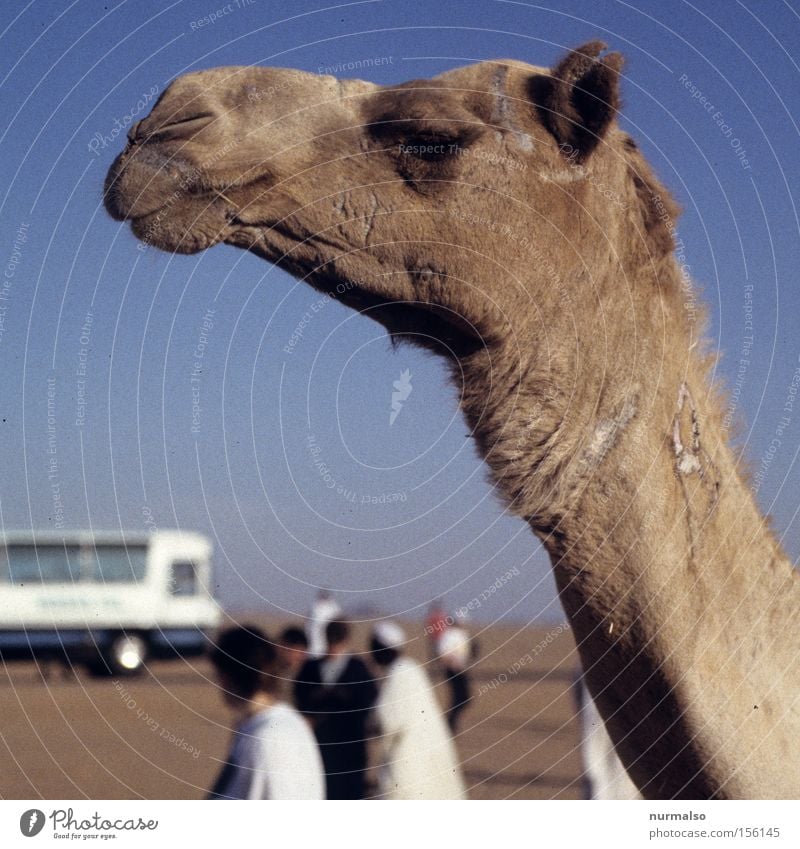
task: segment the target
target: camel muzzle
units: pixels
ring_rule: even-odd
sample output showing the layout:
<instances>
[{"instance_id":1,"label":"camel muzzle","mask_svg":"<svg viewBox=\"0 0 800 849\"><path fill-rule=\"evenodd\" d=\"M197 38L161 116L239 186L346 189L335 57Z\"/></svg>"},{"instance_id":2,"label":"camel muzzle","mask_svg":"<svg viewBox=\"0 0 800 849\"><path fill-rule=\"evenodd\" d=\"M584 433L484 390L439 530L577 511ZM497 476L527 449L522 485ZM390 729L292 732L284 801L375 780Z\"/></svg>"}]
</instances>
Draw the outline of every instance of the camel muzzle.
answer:
<instances>
[{"instance_id":1,"label":"camel muzzle","mask_svg":"<svg viewBox=\"0 0 800 849\"><path fill-rule=\"evenodd\" d=\"M166 158L154 145L129 145L111 166L105 180L104 199L105 208L112 217L119 221L135 220L147 216L184 195L196 193L201 182L201 172L185 158L175 155Z\"/></svg>"}]
</instances>

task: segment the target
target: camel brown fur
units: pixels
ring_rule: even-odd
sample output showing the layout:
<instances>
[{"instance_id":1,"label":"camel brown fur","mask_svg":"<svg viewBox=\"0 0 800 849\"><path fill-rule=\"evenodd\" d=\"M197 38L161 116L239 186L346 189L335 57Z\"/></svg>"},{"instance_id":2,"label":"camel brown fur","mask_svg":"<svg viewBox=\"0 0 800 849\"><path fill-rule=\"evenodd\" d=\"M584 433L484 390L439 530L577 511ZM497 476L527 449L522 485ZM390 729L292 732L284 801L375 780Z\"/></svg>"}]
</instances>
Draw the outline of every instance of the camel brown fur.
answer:
<instances>
[{"instance_id":1,"label":"camel brown fur","mask_svg":"<svg viewBox=\"0 0 800 849\"><path fill-rule=\"evenodd\" d=\"M463 412L509 508L528 522L551 556L561 598L574 630L588 684L625 767L646 798L797 798L800 794L800 680L796 620L800 599L797 575L766 526L727 441L720 405L708 383L700 315L691 281L683 278L673 252L677 210L629 136L616 125L621 57L592 42L570 53L552 71L514 61L481 62L427 79L389 87L281 69L234 66L190 74L173 82L148 117L136 125L107 179L106 208L145 242L166 250L193 253L223 242L250 250L383 324L394 338L406 338L443 354L458 377Z\"/></svg>"}]
</instances>

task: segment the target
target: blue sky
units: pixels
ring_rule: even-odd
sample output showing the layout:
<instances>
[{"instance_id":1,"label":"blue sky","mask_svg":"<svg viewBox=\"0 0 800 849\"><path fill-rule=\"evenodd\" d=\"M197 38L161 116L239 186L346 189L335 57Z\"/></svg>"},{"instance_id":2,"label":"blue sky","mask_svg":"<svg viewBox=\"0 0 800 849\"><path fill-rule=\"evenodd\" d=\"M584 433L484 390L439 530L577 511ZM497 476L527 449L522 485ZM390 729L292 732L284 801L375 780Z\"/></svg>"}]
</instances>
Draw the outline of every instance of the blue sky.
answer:
<instances>
[{"instance_id":1,"label":"blue sky","mask_svg":"<svg viewBox=\"0 0 800 849\"><path fill-rule=\"evenodd\" d=\"M215 538L218 593L228 606L305 613L316 585L332 587L346 607L415 617L438 595L454 608L483 595L508 568L521 572L479 605L476 620L561 618L546 558L524 523L506 516L468 437L442 363L406 346L393 350L381 328L332 302L314 311L320 296L259 259L224 246L190 258L139 250L127 227L110 220L101 208L102 177L123 144L118 122L183 72L217 65L274 64L310 70L377 58L361 76L382 84L427 76L476 60L509 57L549 65L568 47L599 36L627 56L623 122L685 209L679 228L691 273L710 307L710 348L723 352L718 374L737 392L737 411L744 423L740 443L756 471L774 439L800 355L797 184L800 171L798 67L791 54L800 37L798 10L782 2L558 2L359 2L327 7L322 3L233 2L215 22L197 24L225 3L34 2L5 17L0 62L5 119L0 144L0 258L11 275L0 279L1 524L5 528L52 527L57 514L69 527L127 528L180 527L200 529ZM800 407L797 402L757 491L793 559L799 556ZM741 371L738 352L750 331L745 327L746 286L752 286L753 340L748 365ZM390 426L393 385L408 369L412 390ZM283 350L307 312L312 313L290 355Z\"/></svg>"}]
</instances>

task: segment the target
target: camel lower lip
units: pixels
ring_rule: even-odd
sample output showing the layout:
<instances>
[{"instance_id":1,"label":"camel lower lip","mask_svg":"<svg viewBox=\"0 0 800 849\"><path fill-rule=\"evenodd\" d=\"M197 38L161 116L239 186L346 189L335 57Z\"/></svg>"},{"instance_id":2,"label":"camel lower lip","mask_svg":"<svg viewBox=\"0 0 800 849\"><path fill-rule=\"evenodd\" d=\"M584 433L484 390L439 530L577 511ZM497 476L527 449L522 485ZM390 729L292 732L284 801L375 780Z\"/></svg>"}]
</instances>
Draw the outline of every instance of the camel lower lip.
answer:
<instances>
[{"instance_id":1,"label":"camel lower lip","mask_svg":"<svg viewBox=\"0 0 800 849\"><path fill-rule=\"evenodd\" d=\"M106 189L105 196L105 207L115 220L133 223L160 211L166 205L162 198L153 198L149 203L140 195L131 200L126 195L125 187L121 183L126 176L123 170Z\"/></svg>"}]
</instances>

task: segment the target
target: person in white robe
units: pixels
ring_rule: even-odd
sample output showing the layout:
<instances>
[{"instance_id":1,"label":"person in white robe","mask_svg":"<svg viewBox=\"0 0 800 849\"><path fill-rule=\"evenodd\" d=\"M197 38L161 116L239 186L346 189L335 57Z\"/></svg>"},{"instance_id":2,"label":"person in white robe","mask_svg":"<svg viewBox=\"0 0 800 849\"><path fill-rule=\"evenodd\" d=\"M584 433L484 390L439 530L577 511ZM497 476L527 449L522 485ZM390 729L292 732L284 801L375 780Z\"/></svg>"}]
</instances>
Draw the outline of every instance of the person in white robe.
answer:
<instances>
[{"instance_id":1,"label":"person in white robe","mask_svg":"<svg viewBox=\"0 0 800 849\"><path fill-rule=\"evenodd\" d=\"M576 682L580 729L580 749L583 766L583 794L585 799L602 800L633 800L643 798L628 775L618 756L593 699L582 679Z\"/></svg>"},{"instance_id":2,"label":"person in white robe","mask_svg":"<svg viewBox=\"0 0 800 849\"><path fill-rule=\"evenodd\" d=\"M466 792L456 749L430 680L420 664L402 653L406 635L397 623L383 620L374 627L371 647L373 660L385 673L374 712L381 733L382 759L379 771L380 796L389 799L426 799L433 800L466 799Z\"/></svg>"}]
</instances>

